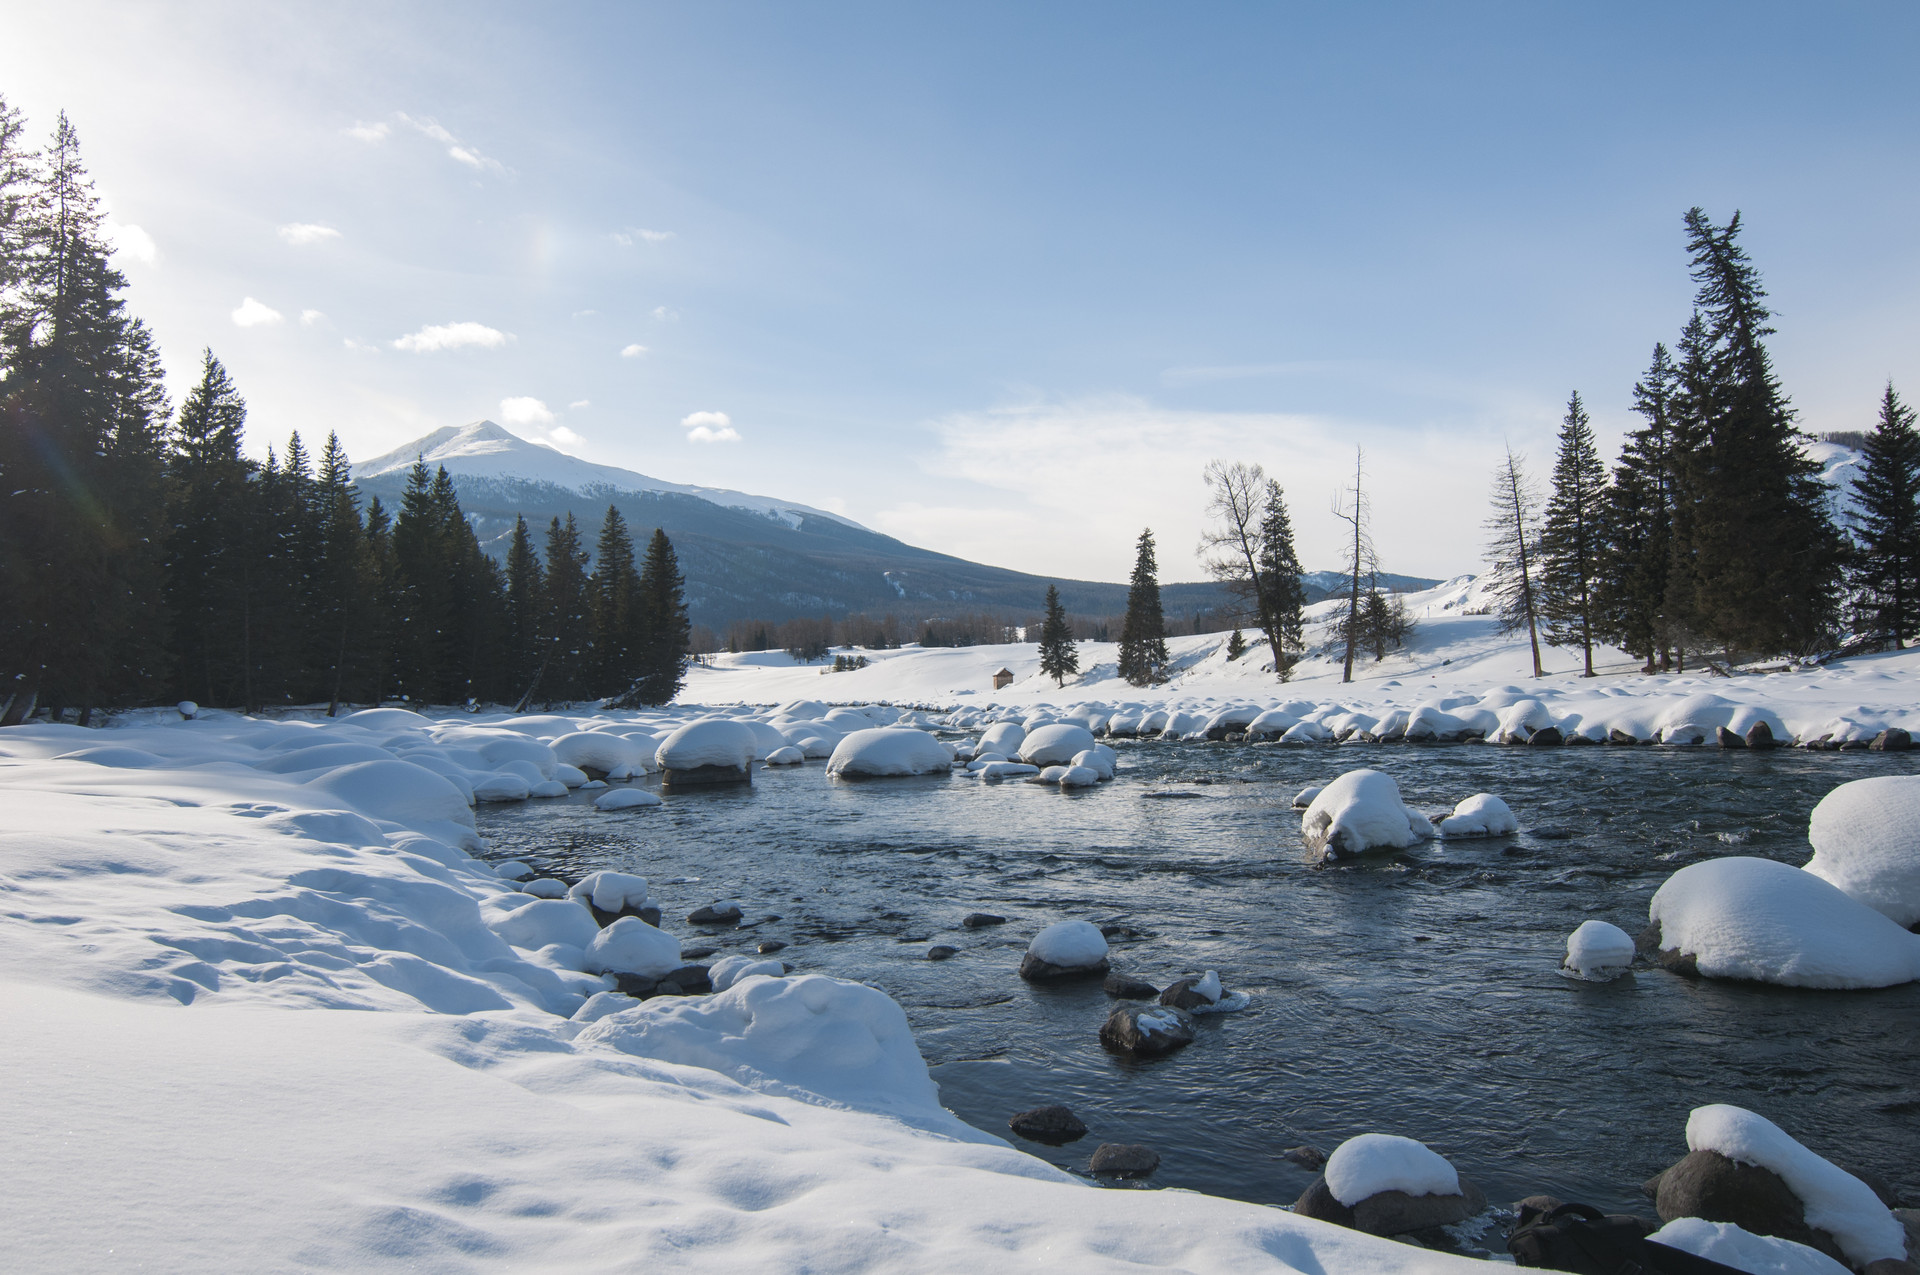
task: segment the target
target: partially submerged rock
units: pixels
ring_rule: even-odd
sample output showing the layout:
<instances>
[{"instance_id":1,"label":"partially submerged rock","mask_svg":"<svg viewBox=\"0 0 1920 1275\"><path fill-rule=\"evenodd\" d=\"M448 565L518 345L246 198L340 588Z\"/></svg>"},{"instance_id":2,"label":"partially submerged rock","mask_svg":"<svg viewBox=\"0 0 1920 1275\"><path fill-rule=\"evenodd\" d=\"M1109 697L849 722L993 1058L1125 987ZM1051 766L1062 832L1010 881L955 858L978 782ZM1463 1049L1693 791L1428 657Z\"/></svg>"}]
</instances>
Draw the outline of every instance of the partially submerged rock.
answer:
<instances>
[{"instance_id":1,"label":"partially submerged rock","mask_svg":"<svg viewBox=\"0 0 1920 1275\"><path fill-rule=\"evenodd\" d=\"M1445 1159L1415 1140L1394 1135L1364 1134L1342 1143L1327 1160L1325 1173L1311 1184L1295 1204L1294 1213L1378 1235L1396 1235L1461 1222L1487 1208L1483 1192L1460 1176Z\"/></svg>"},{"instance_id":2,"label":"partially submerged rock","mask_svg":"<svg viewBox=\"0 0 1920 1275\"><path fill-rule=\"evenodd\" d=\"M1063 921L1044 928L1031 942L1020 967L1020 976L1029 981L1054 981L1102 975L1107 972L1109 948L1105 937L1098 928L1085 921Z\"/></svg>"},{"instance_id":3,"label":"partially submerged rock","mask_svg":"<svg viewBox=\"0 0 1920 1275\"><path fill-rule=\"evenodd\" d=\"M1105 1143L1096 1149L1089 1161L1089 1171L1095 1175L1134 1178L1149 1176L1157 1168L1161 1158L1148 1146L1136 1144Z\"/></svg>"},{"instance_id":4,"label":"partially submerged rock","mask_svg":"<svg viewBox=\"0 0 1920 1275\"><path fill-rule=\"evenodd\" d=\"M1396 782L1390 776L1368 769L1347 772L1321 790L1313 799L1302 817L1302 836L1308 849L1328 859L1347 857L1384 849L1403 849L1433 836L1433 827L1426 817L1405 805Z\"/></svg>"},{"instance_id":5,"label":"partially submerged rock","mask_svg":"<svg viewBox=\"0 0 1920 1275\"><path fill-rule=\"evenodd\" d=\"M1103 1025L1100 1032L1101 1044L1111 1051L1141 1057L1157 1057L1172 1053L1193 1042L1194 1034L1191 1018L1183 1011L1166 1006L1150 1007L1124 1005L1114 1010Z\"/></svg>"},{"instance_id":6,"label":"partially submerged rock","mask_svg":"<svg viewBox=\"0 0 1920 1275\"><path fill-rule=\"evenodd\" d=\"M1064 1145L1084 1137L1088 1131L1087 1125L1066 1106L1050 1105L1015 1114L1009 1120L1009 1128L1020 1137L1048 1145Z\"/></svg>"}]
</instances>

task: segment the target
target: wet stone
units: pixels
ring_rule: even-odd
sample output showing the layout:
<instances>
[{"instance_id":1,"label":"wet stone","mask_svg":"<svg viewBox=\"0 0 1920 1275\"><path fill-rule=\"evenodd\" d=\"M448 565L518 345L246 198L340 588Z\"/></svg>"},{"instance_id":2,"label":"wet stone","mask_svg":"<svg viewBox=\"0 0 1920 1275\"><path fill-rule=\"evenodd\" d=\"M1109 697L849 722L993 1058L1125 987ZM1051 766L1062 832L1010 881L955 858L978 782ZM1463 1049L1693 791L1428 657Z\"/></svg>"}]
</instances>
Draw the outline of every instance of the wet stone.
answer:
<instances>
[{"instance_id":1,"label":"wet stone","mask_svg":"<svg viewBox=\"0 0 1920 1275\"><path fill-rule=\"evenodd\" d=\"M1104 1143L1096 1149L1089 1162L1089 1171L1097 1175L1127 1178L1147 1177L1159 1166L1160 1158L1157 1153L1147 1146L1135 1144Z\"/></svg>"},{"instance_id":2,"label":"wet stone","mask_svg":"<svg viewBox=\"0 0 1920 1275\"><path fill-rule=\"evenodd\" d=\"M968 915L961 922L962 926L968 928L980 928L1005 924L1008 919L1004 916L983 912L976 912Z\"/></svg>"},{"instance_id":3,"label":"wet stone","mask_svg":"<svg viewBox=\"0 0 1920 1275\"><path fill-rule=\"evenodd\" d=\"M779 952L789 946L788 941L776 939L768 939L760 942L755 950L762 955L768 955Z\"/></svg>"},{"instance_id":4,"label":"wet stone","mask_svg":"<svg viewBox=\"0 0 1920 1275\"><path fill-rule=\"evenodd\" d=\"M743 913L737 905L729 904L722 905L710 904L696 909L688 915L687 920L691 924L701 925L724 924L736 924L742 919Z\"/></svg>"},{"instance_id":5,"label":"wet stone","mask_svg":"<svg viewBox=\"0 0 1920 1275\"><path fill-rule=\"evenodd\" d=\"M1302 1167L1317 1172L1325 1166L1326 1155L1316 1147L1309 1145L1302 1145L1286 1149L1282 1153L1283 1158Z\"/></svg>"},{"instance_id":6,"label":"wet stone","mask_svg":"<svg viewBox=\"0 0 1920 1275\"><path fill-rule=\"evenodd\" d=\"M958 949L948 945L934 945L928 949L926 956L928 960L937 961L947 960L958 954Z\"/></svg>"},{"instance_id":7,"label":"wet stone","mask_svg":"<svg viewBox=\"0 0 1920 1275\"><path fill-rule=\"evenodd\" d=\"M1131 1000L1151 1000L1158 997L1159 991L1153 984L1125 974L1110 973L1103 983L1103 989L1108 996L1118 999Z\"/></svg>"},{"instance_id":8,"label":"wet stone","mask_svg":"<svg viewBox=\"0 0 1920 1275\"><path fill-rule=\"evenodd\" d=\"M1087 1135L1088 1127L1068 1107L1057 1105L1050 1105L1019 1113L1009 1118L1009 1128L1020 1137L1048 1145L1063 1145L1077 1140Z\"/></svg>"}]
</instances>

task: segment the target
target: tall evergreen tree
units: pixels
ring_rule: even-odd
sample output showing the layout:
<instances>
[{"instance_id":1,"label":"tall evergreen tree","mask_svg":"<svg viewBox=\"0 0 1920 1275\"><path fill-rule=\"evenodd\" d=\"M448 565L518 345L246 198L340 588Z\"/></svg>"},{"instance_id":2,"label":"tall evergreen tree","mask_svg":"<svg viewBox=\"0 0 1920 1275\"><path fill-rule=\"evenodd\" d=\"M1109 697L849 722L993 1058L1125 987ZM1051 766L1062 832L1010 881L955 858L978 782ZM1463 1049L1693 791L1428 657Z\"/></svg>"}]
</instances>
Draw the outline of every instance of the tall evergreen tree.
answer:
<instances>
[{"instance_id":1,"label":"tall evergreen tree","mask_svg":"<svg viewBox=\"0 0 1920 1275\"><path fill-rule=\"evenodd\" d=\"M506 560L506 627L505 676L509 697L523 707L537 691L543 672L542 618L545 586L544 573L524 518L517 516Z\"/></svg>"},{"instance_id":2,"label":"tall evergreen tree","mask_svg":"<svg viewBox=\"0 0 1920 1275\"><path fill-rule=\"evenodd\" d=\"M1571 396L1559 440L1559 450L1553 474L1553 492L1548 501L1539 541L1539 599L1550 643L1563 646L1579 646L1583 654L1583 676L1594 677L1593 654L1596 625L1596 595L1605 544L1602 513L1607 480L1587 414L1577 392Z\"/></svg>"},{"instance_id":3,"label":"tall evergreen tree","mask_svg":"<svg viewBox=\"0 0 1920 1275\"><path fill-rule=\"evenodd\" d=\"M495 699L501 694L501 652L504 628L502 610L504 583L501 569L486 555L461 508L453 480L442 465L436 472L430 495L448 571L449 629L447 651L449 662L443 674L440 702Z\"/></svg>"},{"instance_id":4,"label":"tall evergreen tree","mask_svg":"<svg viewBox=\"0 0 1920 1275\"><path fill-rule=\"evenodd\" d=\"M1137 540L1136 561L1131 576L1120 642L1118 671L1121 677L1136 686L1150 686L1166 681L1170 662L1157 571L1155 548L1151 530L1146 528Z\"/></svg>"},{"instance_id":5,"label":"tall evergreen tree","mask_svg":"<svg viewBox=\"0 0 1920 1275\"><path fill-rule=\"evenodd\" d=\"M1065 676L1079 672L1078 651L1067 616L1059 598L1057 587L1050 584L1046 596L1045 613L1038 644L1038 653L1042 674L1055 677L1057 687L1063 686Z\"/></svg>"},{"instance_id":6,"label":"tall evergreen tree","mask_svg":"<svg viewBox=\"0 0 1920 1275\"><path fill-rule=\"evenodd\" d=\"M1867 440L1854 496L1859 511L1852 583L1855 591L1856 622L1890 636L1897 648L1905 648L1905 638L1920 628L1920 439L1914 410L1901 401L1890 381L1884 392L1876 428Z\"/></svg>"},{"instance_id":7,"label":"tall evergreen tree","mask_svg":"<svg viewBox=\"0 0 1920 1275\"><path fill-rule=\"evenodd\" d=\"M1304 641L1303 613L1306 602L1302 567L1296 552L1290 518L1280 484L1268 480L1259 531L1260 549L1257 560L1261 577L1262 597L1261 602L1262 626L1267 635L1277 675L1282 682L1288 680Z\"/></svg>"},{"instance_id":8,"label":"tall evergreen tree","mask_svg":"<svg viewBox=\"0 0 1920 1275\"><path fill-rule=\"evenodd\" d=\"M690 645L691 629L685 598L685 585L672 544L662 529L656 528L651 536L640 573L639 604L645 623L645 639L639 653L639 676L618 703L623 706L668 704L683 686Z\"/></svg>"},{"instance_id":9,"label":"tall evergreen tree","mask_svg":"<svg viewBox=\"0 0 1920 1275\"><path fill-rule=\"evenodd\" d=\"M253 467L240 452L248 407L225 369L210 349L203 352L201 378L183 401L173 428L168 464L170 483L166 549L166 594L176 645L176 688L183 697L210 704L234 704L246 701L246 644L243 633L248 575L244 562Z\"/></svg>"},{"instance_id":10,"label":"tall evergreen tree","mask_svg":"<svg viewBox=\"0 0 1920 1275\"><path fill-rule=\"evenodd\" d=\"M609 506L596 543L594 568L590 581L592 680L595 695L619 695L638 677L638 652L646 638L639 600L640 584L632 541L626 523L616 506Z\"/></svg>"},{"instance_id":11,"label":"tall evergreen tree","mask_svg":"<svg viewBox=\"0 0 1920 1275\"><path fill-rule=\"evenodd\" d=\"M1667 589L1672 567L1674 503L1673 497L1671 404L1678 375L1664 344L1656 344L1649 370L1633 389L1634 409L1645 423L1629 435L1602 504L1605 547L1595 598L1599 635L1644 659L1646 672L1654 672L1657 660L1671 668L1671 638L1668 631Z\"/></svg>"},{"instance_id":12,"label":"tall evergreen tree","mask_svg":"<svg viewBox=\"0 0 1920 1275\"><path fill-rule=\"evenodd\" d=\"M447 542L445 522L435 500L434 479L421 458L410 470L399 513L394 519L391 537L396 596L393 632L395 691L413 703L447 703L453 627L453 553Z\"/></svg>"},{"instance_id":13,"label":"tall evergreen tree","mask_svg":"<svg viewBox=\"0 0 1920 1275\"><path fill-rule=\"evenodd\" d=\"M543 604L543 633L546 666L542 695L548 702L577 700L589 694L591 617L586 566L588 559L573 515L569 512L564 523L557 517L552 520L547 535L545 554L546 570Z\"/></svg>"},{"instance_id":14,"label":"tall evergreen tree","mask_svg":"<svg viewBox=\"0 0 1920 1275\"><path fill-rule=\"evenodd\" d=\"M371 694L376 650L373 613L378 601L377 563L362 518L347 456L336 434L329 434L313 493L317 516L317 552L312 577L312 666L319 672L329 704L328 716L336 716L344 698L359 689Z\"/></svg>"},{"instance_id":15,"label":"tall evergreen tree","mask_svg":"<svg viewBox=\"0 0 1920 1275\"><path fill-rule=\"evenodd\" d=\"M1539 496L1525 470L1523 460L1508 448L1505 460L1493 477L1491 496L1492 511L1485 525L1490 537L1487 550L1491 563L1492 586L1503 631L1510 633L1526 629L1530 642L1534 677L1543 676L1538 637L1540 612L1537 552Z\"/></svg>"}]
</instances>

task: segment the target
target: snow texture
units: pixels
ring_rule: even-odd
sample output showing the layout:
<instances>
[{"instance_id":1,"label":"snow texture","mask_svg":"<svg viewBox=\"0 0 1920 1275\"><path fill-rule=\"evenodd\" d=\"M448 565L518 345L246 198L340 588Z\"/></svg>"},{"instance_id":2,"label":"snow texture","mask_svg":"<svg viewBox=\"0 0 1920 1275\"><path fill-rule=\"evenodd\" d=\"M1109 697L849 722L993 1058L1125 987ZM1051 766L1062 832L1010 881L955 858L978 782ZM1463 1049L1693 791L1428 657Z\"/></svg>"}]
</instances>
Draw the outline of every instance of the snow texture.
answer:
<instances>
[{"instance_id":1,"label":"snow texture","mask_svg":"<svg viewBox=\"0 0 1920 1275\"><path fill-rule=\"evenodd\" d=\"M663 769L690 770L708 766L748 769L758 750L758 736L743 723L731 720L708 719L691 722L676 729L662 741L656 753L657 764Z\"/></svg>"},{"instance_id":2,"label":"snow texture","mask_svg":"<svg viewBox=\"0 0 1920 1275\"><path fill-rule=\"evenodd\" d=\"M601 929L585 950L585 970L594 973L623 973L658 979L681 965L679 941L636 916L626 916Z\"/></svg>"},{"instance_id":3,"label":"snow texture","mask_svg":"<svg viewBox=\"0 0 1920 1275\"><path fill-rule=\"evenodd\" d=\"M1812 810L1808 837L1816 852L1804 868L1906 928L1920 921L1920 776L1884 776L1853 781L1836 787Z\"/></svg>"},{"instance_id":4,"label":"snow texture","mask_svg":"<svg viewBox=\"0 0 1920 1275\"><path fill-rule=\"evenodd\" d=\"M1581 924L1568 938L1563 966L1565 971L1586 981L1609 981L1630 967L1635 958L1636 950L1634 938L1620 928L1605 921L1590 919Z\"/></svg>"},{"instance_id":5,"label":"snow texture","mask_svg":"<svg viewBox=\"0 0 1920 1275\"><path fill-rule=\"evenodd\" d=\"M1667 880L1649 902L1649 918L1660 927L1662 948L1695 957L1700 974L1815 988L1867 988L1891 986L1920 978L1920 938L1811 872L1767 859L1730 857L1687 865Z\"/></svg>"},{"instance_id":6,"label":"snow texture","mask_svg":"<svg viewBox=\"0 0 1920 1275\"><path fill-rule=\"evenodd\" d=\"M785 766L802 764L805 759L805 752L799 747L792 745L786 745L770 751L763 759L768 766Z\"/></svg>"},{"instance_id":7,"label":"snow texture","mask_svg":"<svg viewBox=\"0 0 1920 1275\"><path fill-rule=\"evenodd\" d=\"M1767 1168L1782 1178L1804 1205L1806 1224L1832 1234L1842 1251L1857 1267L1882 1258L1900 1259L1906 1257L1905 1229L1867 1184L1810 1151L1765 1117L1733 1105L1715 1104L1694 1109L1687 1120L1686 1135L1689 1151L1712 1150L1732 1160Z\"/></svg>"},{"instance_id":8,"label":"snow texture","mask_svg":"<svg viewBox=\"0 0 1920 1275\"><path fill-rule=\"evenodd\" d=\"M778 960L762 959L737 954L722 958L709 966L709 978L715 991L725 991L744 978L755 976L782 977L786 971L784 964Z\"/></svg>"},{"instance_id":9,"label":"snow texture","mask_svg":"<svg viewBox=\"0 0 1920 1275\"><path fill-rule=\"evenodd\" d=\"M1440 822L1438 828L1443 835L1450 838L1505 836L1518 832L1517 820L1508 805L1500 798L1485 792L1464 799L1455 808L1451 815Z\"/></svg>"},{"instance_id":10,"label":"snow texture","mask_svg":"<svg viewBox=\"0 0 1920 1275\"><path fill-rule=\"evenodd\" d=\"M1071 920L1054 923L1040 931L1029 943L1028 953L1040 960L1067 969L1094 967L1109 956L1109 947L1105 937L1097 927L1086 921Z\"/></svg>"},{"instance_id":11,"label":"snow texture","mask_svg":"<svg viewBox=\"0 0 1920 1275\"><path fill-rule=\"evenodd\" d=\"M1850 1269L1819 1250L1781 1238L1753 1234L1734 1224L1713 1222L1700 1218L1684 1217L1675 1219L1648 1237L1651 1241L1698 1256L1751 1275L1852 1275Z\"/></svg>"},{"instance_id":12,"label":"snow texture","mask_svg":"<svg viewBox=\"0 0 1920 1275\"><path fill-rule=\"evenodd\" d=\"M1302 831L1311 848L1323 847L1329 857L1349 856L1383 848L1405 848L1434 835L1428 819L1404 805L1397 783L1388 775L1368 769L1346 772L1320 791L1302 815Z\"/></svg>"},{"instance_id":13,"label":"snow texture","mask_svg":"<svg viewBox=\"0 0 1920 1275\"><path fill-rule=\"evenodd\" d=\"M904 776L948 772L952 763L952 754L935 736L924 730L896 727L877 727L853 731L842 739L827 763L827 774L871 777Z\"/></svg>"},{"instance_id":14,"label":"snow texture","mask_svg":"<svg viewBox=\"0 0 1920 1275\"><path fill-rule=\"evenodd\" d=\"M1417 1140L1397 1135L1368 1133L1351 1138L1339 1145L1328 1158L1324 1171L1327 1186L1336 1199L1349 1208L1384 1191L1397 1190L1413 1196L1462 1194L1457 1172L1446 1159Z\"/></svg>"}]
</instances>

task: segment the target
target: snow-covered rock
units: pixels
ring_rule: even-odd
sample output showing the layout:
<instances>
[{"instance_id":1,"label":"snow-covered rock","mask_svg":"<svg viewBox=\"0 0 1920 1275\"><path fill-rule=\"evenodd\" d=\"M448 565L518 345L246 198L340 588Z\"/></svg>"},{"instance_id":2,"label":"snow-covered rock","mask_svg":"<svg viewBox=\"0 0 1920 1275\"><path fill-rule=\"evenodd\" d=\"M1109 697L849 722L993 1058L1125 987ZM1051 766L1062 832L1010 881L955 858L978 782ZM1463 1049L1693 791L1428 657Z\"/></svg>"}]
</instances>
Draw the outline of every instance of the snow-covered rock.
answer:
<instances>
[{"instance_id":1,"label":"snow-covered rock","mask_svg":"<svg viewBox=\"0 0 1920 1275\"><path fill-rule=\"evenodd\" d=\"M805 759L805 752L795 745L786 745L769 752L763 759L768 766L785 766L802 764Z\"/></svg>"},{"instance_id":2,"label":"snow-covered rock","mask_svg":"<svg viewBox=\"0 0 1920 1275\"><path fill-rule=\"evenodd\" d=\"M1017 754L1026 734L1026 728L1018 722L1000 722L988 727L982 734L975 748L976 755L984 753L996 753L1009 758Z\"/></svg>"},{"instance_id":3,"label":"snow-covered rock","mask_svg":"<svg viewBox=\"0 0 1920 1275\"><path fill-rule=\"evenodd\" d=\"M1060 768L1061 772L1056 781L1062 788L1080 788L1097 786L1101 781L1100 773L1088 766L1076 764Z\"/></svg>"},{"instance_id":4,"label":"snow-covered rock","mask_svg":"<svg viewBox=\"0 0 1920 1275\"><path fill-rule=\"evenodd\" d=\"M1505 836L1518 832L1517 820L1506 803L1498 797L1484 792L1465 799L1458 804L1450 816L1442 820L1438 826L1443 835L1451 838Z\"/></svg>"},{"instance_id":5,"label":"snow-covered rock","mask_svg":"<svg viewBox=\"0 0 1920 1275\"><path fill-rule=\"evenodd\" d=\"M951 768L952 754L932 733L912 728L880 727L855 731L845 737L835 749L826 769L829 775L866 777L905 776L946 772Z\"/></svg>"},{"instance_id":6,"label":"snow-covered rock","mask_svg":"<svg viewBox=\"0 0 1920 1275\"><path fill-rule=\"evenodd\" d=\"M1328 858L1351 856L1378 849L1405 848L1433 836L1432 824L1422 815L1404 804L1397 784L1390 776L1368 769L1346 772L1319 792L1302 816L1302 836L1310 850L1322 852Z\"/></svg>"},{"instance_id":7,"label":"snow-covered rock","mask_svg":"<svg viewBox=\"0 0 1920 1275\"><path fill-rule=\"evenodd\" d=\"M507 910L483 909L482 914L487 924L499 937L515 947L533 951L557 944L584 949L602 933L590 912L578 903L565 899L546 900L521 896L504 902L520 904Z\"/></svg>"},{"instance_id":8,"label":"snow-covered rock","mask_svg":"<svg viewBox=\"0 0 1920 1275\"><path fill-rule=\"evenodd\" d=\"M1844 783L1828 793L1814 809L1809 822L1809 839L1816 853L1804 868L1906 928L1920 922L1920 776L1882 776Z\"/></svg>"},{"instance_id":9,"label":"snow-covered rock","mask_svg":"<svg viewBox=\"0 0 1920 1275\"><path fill-rule=\"evenodd\" d=\"M585 949L585 967L589 972L628 974L650 979L658 979L681 966L678 940L637 917L625 916L599 931Z\"/></svg>"},{"instance_id":10,"label":"snow-covered rock","mask_svg":"<svg viewBox=\"0 0 1920 1275\"><path fill-rule=\"evenodd\" d=\"M1698 1217L1676 1218L1648 1237L1653 1242L1692 1254L1749 1275L1852 1275L1850 1268L1814 1248L1787 1239L1753 1234L1734 1224L1707 1221Z\"/></svg>"},{"instance_id":11,"label":"snow-covered rock","mask_svg":"<svg viewBox=\"0 0 1920 1275\"><path fill-rule=\"evenodd\" d=\"M1906 1257L1906 1234L1900 1222L1864 1182L1807 1149L1772 1122L1753 1112L1724 1103L1694 1108L1685 1127L1689 1151L1713 1151L1737 1162L1761 1166L1779 1176L1802 1202L1806 1224L1830 1234L1850 1261L1859 1266L1885 1258L1900 1259Z\"/></svg>"},{"instance_id":12,"label":"snow-covered rock","mask_svg":"<svg viewBox=\"0 0 1920 1275\"><path fill-rule=\"evenodd\" d=\"M1101 782L1109 781L1114 778L1117 756L1113 750L1102 745L1098 745L1094 748L1083 751L1074 755L1069 764L1076 767L1084 767L1095 771Z\"/></svg>"},{"instance_id":13,"label":"snow-covered rock","mask_svg":"<svg viewBox=\"0 0 1920 1275\"><path fill-rule=\"evenodd\" d=\"M1109 951L1107 940L1099 928L1086 921L1070 920L1055 923L1043 929L1031 940L1020 969L1022 978L1041 981L1084 975L1103 971L1107 968Z\"/></svg>"},{"instance_id":14,"label":"snow-covered rock","mask_svg":"<svg viewBox=\"0 0 1920 1275\"><path fill-rule=\"evenodd\" d=\"M736 954L722 958L711 965L708 972L713 990L717 992L726 991L742 979L753 976L782 977L786 972L784 962Z\"/></svg>"},{"instance_id":15,"label":"snow-covered rock","mask_svg":"<svg viewBox=\"0 0 1920 1275\"><path fill-rule=\"evenodd\" d=\"M638 875L603 869L584 877L568 891L569 897L588 902L599 911L607 913L620 913L624 911L635 911L649 904L649 885L646 879Z\"/></svg>"},{"instance_id":16,"label":"snow-covered rock","mask_svg":"<svg viewBox=\"0 0 1920 1275\"><path fill-rule=\"evenodd\" d=\"M663 804L661 798L653 792L638 788L611 789L595 798L594 805L597 810L612 811L659 806Z\"/></svg>"},{"instance_id":17,"label":"snow-covered rock","mask_svg":"<svg viewBox=\"0 0 1920 1275\"><path fill-rule=\"evenodd\" d=\"M1041 771L1036 766L1010 761L997 761L981 766L969 768L972 773L985 780L1006 780L1024 778L1038 775Z\"/></svg>"},{"instance_id":18,"label":"snow-covered rock","mask_svg":"<svg viewBox=\"0 0 1920 1275\"><path fill-rule=\"evenodd\" d=\"M624 767L629 774L643 771L652 764L655 751L652 740L648 737L637 739L609 732L590 731L571 733L555 738L549 746L559 761L587 772L598 772L602 777Z\"/></svg>"},{"instance_id":19,"label":"snow-covered rock","mask_svg":"<svg viewBox=\"0 0 1920 1275\"><path fill-rule=\"evenodd\" d=\"M1030 765L1041 766L1070 763L1075 754L1095 748L1097 741L1085 727L1068 723L1056 723L1040 727L1028 733L1021 743L1018 755L1020 761Z\"/></svg>"},{"instance_id":20,"label":"snow-covered rock","mask_svg":"<svg viewBox=\"0 0 1920 1275\"><path fill-rule=\"evenodd\" d=\"M1370 1133L1347 1139L1329 1156L1323 1172L1329 1189L1339 1202L1350 1207L1384 1191L1399 1191L1412 1196L1461 1194L1461 1184L1456 1170L1446 1159L1417 1140L1397 1135Z\"/></svg>"},{"instance_id":21,"label":"snow-covered rock","mask_svg":"<svg viewBox=\"0 0 1920 1275\"><path fill-rule=\"evenodd\" d=\"M732 768L746 774L758 748L758 736L742 722L720 719L707 719L688 723L674 730L658 747L655 760L664 771L699 771L708 768Z\"/></svg>"},{"instance_id":22,"label":"snow-covered rock","mask_svg":"<svg viewBox=\"0 0 1920 1275\"><path fill-rule=\"evenodd\" d=\"M1633 937L1620 928L1605 921L1590 919L1581 924L1568 938L1563 970L1573 976L1589 981L1610 981L1631 966L1636 956L1636 947Z\"/></svg>"}]
</instances>

